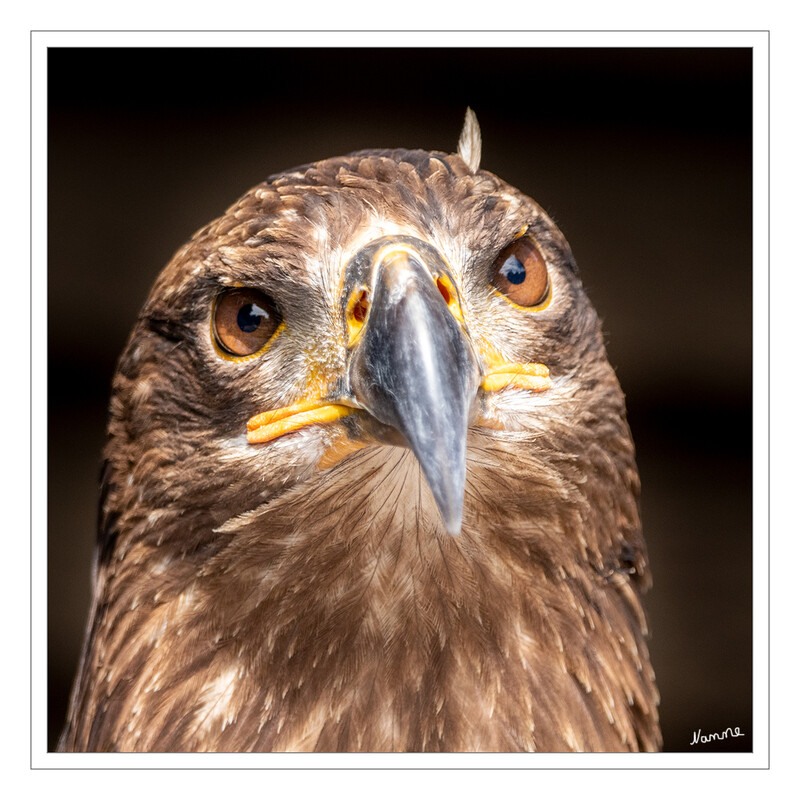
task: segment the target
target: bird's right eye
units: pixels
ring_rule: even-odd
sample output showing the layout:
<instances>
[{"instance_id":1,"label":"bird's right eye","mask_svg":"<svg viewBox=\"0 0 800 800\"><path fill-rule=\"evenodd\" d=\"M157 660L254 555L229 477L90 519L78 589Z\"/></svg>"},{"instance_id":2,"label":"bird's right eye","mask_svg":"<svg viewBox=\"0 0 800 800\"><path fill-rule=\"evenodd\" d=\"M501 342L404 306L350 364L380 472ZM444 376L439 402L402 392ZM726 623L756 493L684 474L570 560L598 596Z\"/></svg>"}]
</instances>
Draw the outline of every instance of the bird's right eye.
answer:
<instances>
[{"instance_id":1,"label":"bird's right eye","mask_svg":"<svg viewBox=\"0 0 800 800\"><path fill-rule=\"evenodd\" d=\"M281 323L282 317L274 301L260 290L249 288L242 288L225 291L216 298L213 310L213 333L216 344L223 354L240 357L252 355L260 351L269 342Z\"/></svg>"},{"instance_id":2,"label":"bird's right eye","mask_svg":"<svg viewBox=\"0 0 800 800\"><path fill-rule=\"evenodd\" d=\"M546 306L551 294L551 286L546 262L534 240L526 235L513 241L500 252L493 265L491 282L503 295L516 305L533 310L541 310Z\"/></svg>"}]
</instances>

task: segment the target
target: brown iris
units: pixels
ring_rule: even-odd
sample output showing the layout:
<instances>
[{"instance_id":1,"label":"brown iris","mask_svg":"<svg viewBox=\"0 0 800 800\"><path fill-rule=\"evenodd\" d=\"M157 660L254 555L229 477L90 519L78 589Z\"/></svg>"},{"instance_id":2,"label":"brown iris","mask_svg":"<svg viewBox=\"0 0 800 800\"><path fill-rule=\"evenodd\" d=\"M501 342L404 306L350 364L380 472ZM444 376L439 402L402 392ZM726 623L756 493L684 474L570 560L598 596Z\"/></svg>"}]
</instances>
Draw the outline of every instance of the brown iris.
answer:
<instances>
[{"instance_id":1,"label":"brown iris","mask_svg":"<svg viewBox=\"0 0 800 800\"><path fill-rule=\"evenodd\" d=\"M527 236L516 239L504 248L494 262L491 281L494 286L511 301L518 305L526 307L540 306L548 300L550 289L550 283L546 263L533 239Z\"/></svg>"},{"instance_id":2,"label":"brown iris","mask_svg":"<svg viewBox=\"0 0 800 800\"><path fill-rule=\"evenodd\" d=\"M259 290L247 288L228 290L219 295L214 306L213 319L213 329L216 342L221 349L234 356L248 356L260 350L269 340L280 325L282 317L273 300Z\"/></svg>"}]
</instances>

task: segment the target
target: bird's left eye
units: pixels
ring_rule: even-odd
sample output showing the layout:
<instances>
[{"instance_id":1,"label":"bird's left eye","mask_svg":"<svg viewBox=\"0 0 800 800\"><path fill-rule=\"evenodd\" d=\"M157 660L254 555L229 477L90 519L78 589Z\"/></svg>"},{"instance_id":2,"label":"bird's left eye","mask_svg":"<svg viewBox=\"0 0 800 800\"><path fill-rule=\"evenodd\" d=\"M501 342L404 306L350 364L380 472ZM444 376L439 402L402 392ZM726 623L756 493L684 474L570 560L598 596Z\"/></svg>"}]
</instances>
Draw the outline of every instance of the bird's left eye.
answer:
<instances>
[{"instance_id":1,"label":"bird's left eye","mask_svg":"<svg viewBox=\"0 0 800 800\"><path fill-rule=\"evenodd\" d=\"M225 291L217 297L213 312L213 330L217 346L227 353L236 356L246 356L257 352L267 343L280 325L282 317L273 300L261 291L254 289L243 288Z\"/></svg>"},{"instance_id":2,"label":"bird's left eye","mask_svg":"<svg viewBox=\"0 0 800 800\"><path fill-rule=\"evenodd\" d=\"M550 298L550 281L546 263L535 242L530 237L524 236L515 240L505 247L498 256L493 265L491 283L502 293L517 305L527 307L543 307Z\"/></svg>"}]
</instances>

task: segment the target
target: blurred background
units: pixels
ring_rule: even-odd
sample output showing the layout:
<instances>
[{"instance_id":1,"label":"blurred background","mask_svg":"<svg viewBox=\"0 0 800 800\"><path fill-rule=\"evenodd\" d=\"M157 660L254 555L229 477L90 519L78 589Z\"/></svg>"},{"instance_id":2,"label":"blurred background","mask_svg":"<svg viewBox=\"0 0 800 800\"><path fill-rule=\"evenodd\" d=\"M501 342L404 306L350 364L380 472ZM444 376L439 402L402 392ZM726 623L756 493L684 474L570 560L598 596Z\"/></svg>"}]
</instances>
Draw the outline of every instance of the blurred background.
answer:
<instances>
[{"instance_id":1,"label":"blurred background","mask_svg":"<svg viewBox=\"0 0 800 800\"><path fill-rule=\"evenodd\" d=\"M751 584L751 51L735 49L49 49L49 260L48 643L50 748L56 745L81 647L89 601L100 461L111 377L129 330L158 271L187 239L253 185L284 168L364 148L405 147L454 151L467 105L477 112L484 140L481 165L533 196L556 221L572 245L587 290L604 320L609 355L626 393L643 486L642 513L655 583L646 603L652 632L651 652L661 694L665 750L752 749ZM694 731L719 732L738 725L747 736L690 748Z\"/></svg>"}]
</instances>

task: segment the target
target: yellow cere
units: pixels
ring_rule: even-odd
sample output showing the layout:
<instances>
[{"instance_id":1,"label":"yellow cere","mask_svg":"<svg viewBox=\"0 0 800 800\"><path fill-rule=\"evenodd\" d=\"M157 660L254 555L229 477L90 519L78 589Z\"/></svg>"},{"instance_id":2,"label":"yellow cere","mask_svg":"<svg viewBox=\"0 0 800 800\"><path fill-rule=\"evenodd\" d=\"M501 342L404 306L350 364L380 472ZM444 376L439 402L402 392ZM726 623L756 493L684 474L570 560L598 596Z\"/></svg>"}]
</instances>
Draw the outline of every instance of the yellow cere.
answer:
<instances>
[{"instance_id":1,"label":"yellow cere","mask_svg":"<svg viewBox=\"0 0 800 800\"><path fill-rule=\"evenodd\" d=\"M344 405L324 403L318 400L304 400L292 405L271 411L263 412L251 418L247 424L247 442L253 444L264 443L300 429L309 425L331 422L352 413L355 409Z\"/></svg>"},{"instance_id":2,"label":"yellow cere","mask_svg":"<svg viewBox=\"0 0 800 800\"><path fill-rule=\"evenodd\" d=\"M537 392L546 390L552 387L552 382L549 376L549 370L546 365L538 363L495 363L487 372L482 383L482 388L486 391L496 391L508 387L525 389Z\"/></svg>"}]
</instances>

